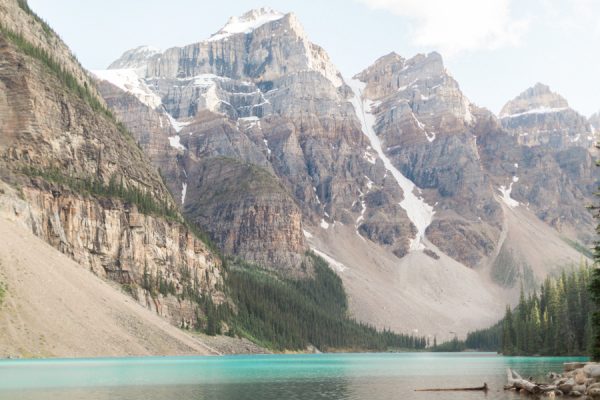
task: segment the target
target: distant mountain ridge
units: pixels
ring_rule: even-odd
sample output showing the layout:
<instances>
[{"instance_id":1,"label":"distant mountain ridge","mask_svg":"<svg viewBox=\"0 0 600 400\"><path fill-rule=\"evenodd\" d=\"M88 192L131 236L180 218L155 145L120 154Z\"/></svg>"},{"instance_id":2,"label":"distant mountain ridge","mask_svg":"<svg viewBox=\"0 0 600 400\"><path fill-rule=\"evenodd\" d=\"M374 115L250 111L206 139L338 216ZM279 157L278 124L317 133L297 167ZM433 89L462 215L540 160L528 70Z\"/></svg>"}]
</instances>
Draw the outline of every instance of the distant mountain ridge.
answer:
<instances>
[{"instance_id":1,"label":"distant mountain ridge","mask_svg":"<svg viewBox=\"0 0 600 400\"><path fill-rule=\"evenodd\" d=\"M593 235L593 221L585 206L592 201L598 176L591 156L595 135L586 119L568 107L567 101L538 83L505 106L499 118L469 101L436 52L407 59L391 52L351 79L343 79L323 49L309 41L296 16L262 8L232 19L221 31L204 41L155 53L142 47L127 52L106 71L96 71L104 97L115 114L129 127L148 155L167 178L167 184L185 214L206 230L224 251L287 274L303 276L304 250L314 248L337 265L351 296L350 310L362 320L399 329L413 328L433 332L450 322L429 322L428 309L442 320L451 306L467 319L457 329L485 326L484 319L503 310L493 305L511 300L520 280L530 285L555 269L582 257L569 243L589 243ZM230 184L242 176L262 183L241 192ZM551 252L540 252L546 241L554 243ZM419 294L407 289L408 283L425 289ZM414 281L405 275L422 266ZM472 303L478 297L487 310ZM465 289L462 282L478 282Z\"/></svg>"},{"instance_id":2,"label":"distant mountain ridge","mask_svg":"<svg viewBox=\"0 0 600 400\"><path fill-rule=\"evenodd\" d=\"M594 130L587 118L570 108L568 102L561 96L551 91L549 87L540 83L537 83L504 106L500 114L503 127L517 137L520 143L528 145L546 144L558 148L564 148L573 145L588 148L592 146L595 141Z\"/></svg>"}]
</instances>

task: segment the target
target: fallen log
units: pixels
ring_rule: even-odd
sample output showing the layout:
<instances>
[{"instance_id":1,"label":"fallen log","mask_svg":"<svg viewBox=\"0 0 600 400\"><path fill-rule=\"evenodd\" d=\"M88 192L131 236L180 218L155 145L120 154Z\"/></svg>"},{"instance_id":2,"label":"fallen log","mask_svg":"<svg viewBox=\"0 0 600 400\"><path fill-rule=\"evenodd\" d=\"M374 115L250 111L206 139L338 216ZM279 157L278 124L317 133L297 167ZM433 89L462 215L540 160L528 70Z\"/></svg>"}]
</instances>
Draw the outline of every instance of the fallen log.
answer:
<instances>
[{"instance_id":1,"label":"fallen log","mask_svg":"<svg viewBox=\"0 0 600 400\"><path fill-rule=\"evenodd\" d=\"M507 377L509 386L504 388L507 390L513 388L520 390L522 389L526 391L531 394L538 394L544 391L539 385L522 378L517 372L509 368L507 371Z\"/></svg>"},{"instance_id":2,"label":"fallen log","mask_svg":"<svg viewBox=\"0 0 600 400\"><path fill-rule=\"evenodd\" d=\"M459 388L440 388L420 389L416 389L414 390L420 392L429 391L427 392L433 391L437 392L442 391L483 391L487 392L489 389L487 383L484 383L483 386L479 387Z\"/></svg>"}]
</instances>

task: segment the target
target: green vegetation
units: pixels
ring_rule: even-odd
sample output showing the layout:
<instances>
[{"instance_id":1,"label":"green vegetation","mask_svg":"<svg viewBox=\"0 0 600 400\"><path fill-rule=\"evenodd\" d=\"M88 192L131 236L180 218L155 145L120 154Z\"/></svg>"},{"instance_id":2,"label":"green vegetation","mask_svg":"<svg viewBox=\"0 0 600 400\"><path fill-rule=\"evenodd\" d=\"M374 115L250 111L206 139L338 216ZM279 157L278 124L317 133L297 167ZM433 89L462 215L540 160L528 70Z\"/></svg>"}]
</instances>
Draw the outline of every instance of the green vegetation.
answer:
<instances>
[{"instance_id":1,"label":"green vegetation","mask_svg":"<svg viewBox=\"0 0 600 400\"><path fill-rule=\"evenodd\" d=\"M27 0L17 0L17 3L20 8L28 14L32 16L41 26L45 33L47 37L51 37L52 35L56 35L49 25L35 13L32 11L28 5Z\"/></svg>"},{"instance_id":2,"label":"green vegetation","mask_svg":"<svg viewBox=\"0 0 600 400\"><path fill-rule=\"evenodd\" d=\"M211 291L203 290L200 277L196 274L193 275L189 268L185 267L181 267L179 271L179 283L177 286L174 281L164 277L160 270L155 274L150 273L146 267L144 270L141 286L154 301L158 298L159 294L163 296L175 296L180 303L188 302L194 311L195 317L194 324L190 327L186 321L181 321L181 328L192 328L210 335L222 334L222 322L230 319L231 311L227 303L217 305L213 303ZM136 289L134 284L122 285L124 290L134 297L136 296ZM204 278L208 281L208 275Z\"/></svg>"},{"instance_id":3,"label":"green vegetation","mask_svg":"<svg viewBox=\"0 0 600 400\"><path fill-rule=\"evenodd\" d=\"M483 351L499 351L502 347L502 342L503 324L501 320L490 328L473 331L469 333L465 342L466 349L475 349Z\"/></svg>"},{"instance_id":4,"label":"green vegetation","mask_svg":"<svg viewBox=\"0 0 600 400\"><path fill-rule=\"evenodd\" d=\"M568 273L564 272L556 278L547 278L540 288L539 294L535 291L527 297L522 290L518 306L513 310L507 306L505 317L498 323L490 328L470 333L467 337L466 344L468 348L499 351L507 355L579 355L592 353L593 331L592 316L596 308L588 291L593 275L597 275L597 270L584 265Z\"/></svg>"},{"instance_id":5,"label":"green vegetation","mask_svg":"<svg viewBox=\"0 0 600 400\"><path fill-rule=\"evenodd\" d=\"M23 167L22 172L31 177L40 177L47 181L67 186L76 193L113 198L117 198L129 204L136 205L139 211L144 214L160 216L175 221L182 222L182 218L176 208L170 205L169 196L163 201L156 201L150 192L134 187L125 187L123 180L113 176L107 184L96 178L70 176L55 168L50 168L42 170L31 167Z\"/></svg>"},{"instance_id":6,"label":"green vegetation","mask_svg":"<svg viewBox=\"0 0 600 400\"><path fill-rule=\"evenodd\" d=\"M3 283L1 281L0 283L0 304L1 306L3 301L6 293L6 289Z\"/></svg>"},{"instance_id":7,"label":"green vegetation","mask_svg":"<svg viewBox=\"0 0 600 400\"><path fill-rule=\"evenodd\" d=\"M535 280L531 268L528 264L519 262L518 258L512 251L503 246L492 266L491 272L492 278L499 285L509 288L514 287L519 281L523 282L524 286L529 289L535 287Z\"/></svg>"},{"instance_id":8,"label":"green vegetation","mask_svg":"<svg viewBox=\"0 0 600 400\"><path fill-rule=\"evenodd\" d=\"M347 298L340 278L332 271L324 260L312 253L308 253L315 266L315 276L311 279L296 280L280 278L266 271L247 265L237 265L230 268L227 279L230 295L237 309L236 313L231 315L232 332L245 336L266 347L278 350L301 350L311 344L322 350L341 349L354 349L383 351L391 348L398 349L422 349L426 347L425 338L393 333L389 330L379 331L373 327L356 321L347 316Z\"/></svg>"},{"instance_id":9,"label":"green vegetation","mask_svg":"<svg viewBox=\"0 0 600 400\"><path fill-rule=\"evenodd\" d=\"M595 246L594 255L595 268L593 270L591 274L590 285L590 296L595 306L596 311L593 314L591 318L591 324L592 326L591 331L588 335L591 345L590 353L593 359L600 362L600 270L597 265L600 261L600 243L597 242Z\"/></svg>"},{"instance_id":10,"label":"green vegetation","mask_svg":"<svg viewBox=\"0 0 600 400\"><path fill-rule=\"evenodd\" d=\"M36 46L27 40L19 33L13 31L0 24L0 32L16 46L23 53L39 61L70 91L90 106L92 110L106 116L112 122L113 122L119 131L127 140L132 141L133 137L124 125L116 119L110 110L106 108L102 102L90 91L87 82L82 86L74 75L62 66L60 62L55 59L45 50ZM48 25L32 13L41 23L47 33L52 31ZM25 7L31 12L25 1L19 1L21 8Z\"/></svg>"},{"instance_id":11,"label":"green vegetation","mask_svg":"<svg viewBox=\"0 0 600 400\"><path fill-rule=\"evenodd\" d=\"M594 254L593 249L590 248L584 245L577 241L562 237L563 241L570 245L571 247L586 257L590 259L594 259Z\"/></svg>"},{"instance_id":12,"label":"green vegetation","mask_svg":"<svg viewBox=\"0 0 600 400\"><path fill-rule=\"evenodd\" d=\"M40 61L51 72L57 77L62 84L91 106L94 111L101 112L107 116L114 120L114 116L110 112L99 100L96 96L92 94L86 84L83 87L74 76L67 70L45 50L36 46L27 40L20 34L0 25L0 32L16 46L21 51L25 54Z\"/></svg>"},{"instance_id":13,"label":"green vegetation","mask_svg":"<svg viewBox=\"0 0 600 400\"><path fill-rule=\"evenodd\" d=\"M458 352L466 350L466 346L464 341L461 341L456 337L451 340L443 343L439 345L435 344L431 350L434 352Z\"/></svg>"},{"instance_id":14,"label":"green vegetation","mask_svg":"<svg viewBox=\"0 0 600 400\"><path fill-rule=\"evenodd\" d=\"M590 334L591 350L591 355L594 360L600 361L600 268L600 241L596 241L594 245L593 252L594 267L591 274L589 288L590 296L596 308L594 313L591 318L593 328ZM600 205L592 207L596 219L600 219ZM596 232L600 234L600 223L596 228ZM596 165L600 166L600 161L596 161ZM600 195L600 193L596 193L596 195Z\"/></svg>"}]
</instances>

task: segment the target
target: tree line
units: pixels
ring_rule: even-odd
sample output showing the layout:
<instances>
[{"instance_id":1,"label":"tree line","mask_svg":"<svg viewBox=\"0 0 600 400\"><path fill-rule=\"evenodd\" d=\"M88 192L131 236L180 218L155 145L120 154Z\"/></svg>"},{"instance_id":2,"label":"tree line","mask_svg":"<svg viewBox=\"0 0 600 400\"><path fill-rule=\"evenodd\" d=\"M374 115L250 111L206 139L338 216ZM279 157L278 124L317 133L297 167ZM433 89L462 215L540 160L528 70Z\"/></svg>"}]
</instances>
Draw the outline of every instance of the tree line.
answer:
<instances>
[{"instance_id":1,"label":"tree line","mask_svg":"<svg viewBox=\"0 0 600 400\"><path fill-rule=\"evenodd\" d=\"M370 325L358 322L348 316L347 297L340 278L332 271L324 260L313 253L309 253L315 268L314 277L307 279L293 279L279 277L269 272L248 265L240 264L230 267L227 276L227 284L231 298L235 304L236 312L232 313L230 321L232 333L247 337L266 347L278 350L301 350L312 344L321 350L335 349L383 351L390 349L423 349L428 345L425 337L396 333L386 329L379 330Z\"/></svg>"},{"instance_id":2,"label":"tree line","mask_svg":"<svg viewBox=\"0 0 600 400\"><path fill-rule=\"evenodd\" d=\"M541 285L539 289L526 296L522 289L518 305L513 309L507 306L504 318L492 327L469 333L465 342L466 348L485 350L498 351L506 355L583 355L592 354L595 334L593 317L596 307L590 289L593 277L597 272L586 264L569 272L563 271L559 276L552 278L548 277Z\"/></svg>"}]
</instances>

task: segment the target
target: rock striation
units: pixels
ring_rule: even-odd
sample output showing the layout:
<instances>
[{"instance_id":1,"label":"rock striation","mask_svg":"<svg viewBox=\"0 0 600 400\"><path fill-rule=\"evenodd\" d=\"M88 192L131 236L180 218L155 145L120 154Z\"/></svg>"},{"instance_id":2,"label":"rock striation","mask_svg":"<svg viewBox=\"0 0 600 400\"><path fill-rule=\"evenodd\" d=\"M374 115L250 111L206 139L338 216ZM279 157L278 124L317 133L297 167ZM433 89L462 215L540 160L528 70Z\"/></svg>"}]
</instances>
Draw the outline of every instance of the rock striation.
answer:
<instances>
[{"instance_id":1,"label":"rock striation","mask_svg":"<svg viewBox=\"0 0 600 400\"><path fill-rule=\"evenodd\" d=\"M137 51L129 52L110 66L120 68L131 63L139 77L137 88L124 86L110 75L122 70L111 69L96 73L100 79L110 80L158 112L166 112L178 134L172 143L178 151L179 167L185 174L174 172L171 176L176 182L175 196L195 178L190 171L205 171L192 166L205 157L228 157L251 163L273 173L285 186L289 195L284 208L290 208L294 202L301 210L305 221L311 224L326 226L335 222L357 225L357 233L383 244L399 255L406 254L414 230L404 211L397 204L402 198L402 192L385 174L385 170L367 146L353 107L349 100L353 95L323 49L309 41L295 15L278 13L269 9L259 9L233 19L220 31L207 40L147 57L144 53L135 60L130 56ZM250 259L274 268L299 267L299 256L308 248L304 245L288 247L288 257L269 261L264 258ZM236 236L240 227L218 224L203 227L214 237ZM267 252L279 252L287 246L286 242L264 242L263 246L270 246ZM367 195L385 187L391 187L385 196L379 196L377 202L367 200ZM119 117L125 115L128 106L107 99ZM162 101L159 107L147 101L147 91L138 88L148 88ZM184 211L194 207L195 198L187 192ZM172 171L165 156L164 160L155 164L163 171ZM133 131L144 131L126 118L121 120ZM298 228L293 237L303 236L301 226L289 221L288 225ZM227 226L228 232L220 231ZM374 209L367 210L370 203Z\"/></svg>"},{"instance_id":2,"label":"rock striation","mask_svg":"<svg viewBox=\"0 0 600 400\"><path fill-rule=\"evenodd\" d=\"M560 95L551 91L549 87L541 83L537 83L506 104L502 109L500 115L502 125L505 129L518 138L518 142L527 146L546 145L558 149L574 146L590 148L594 140L593 129L587 119L569 107L568 102Z\"/></svg>"},{"instance_id":3,"label":"rock striation","mask_svg":"<svg viewBox=\"0 0 600 400\"><path fill-rule=\"evenodd\" d=\"M373 102L371 111L375 119L375 132L384 145L385 152L400 171L417 186L429 204L434 204L436 213L426 232L427 238L440 249L464 264L474 267L492 253L500 234L502 217L500 207L495 199L484 170L480 162L474 126L473 106L461 92L457 83L445 70L441 56L437 53L416 56L407 60L393 53L379 59L371 66L355 77L365 84L363 96Z\"/></svg>"},{"instance_id":4,"label":"rock striation","mask_svg":"<svg viewBox=\"0 0 600 400\"><path fill-rule=\"evenodd\" d=\"M64 45L37 17L18 6L16 1L8 0L0 3L3 13L0 20L5 27L16 21L26 28L22 37L34 44L35 34L43 31L48 43L46 55L31 56L21 43L5 33L0 34L0 173L2 184L0 199L3 217L16 220L53 246L96 274L125 285L138 300L168 318L178 326L196 324L197 313L192 304L178 301L175 295L196 275L199 283L195 288L197 296L209 296L216 302L224 301L219 258L187 228L159 174L128 132L112 118L99 98L92 80L65 49ZM155 280L159 276L173 289L169 295L142 289L150 277Z\"/></svg>"},{"instance_id":5,"label":"rock striation","mask_svg":"<svg viewBox=\"0 0 600 400\"><path fill-rule=\"evenodd\" d=\"M489 316L490 304L508 303L520 279L533 286L552 269L581 258L581 245L591 241L594 227L586 205L592 198L598 175L592 164L586 125L571 109L539 114L539 108L568 108L564 99L540 85L511 103L500 118L470 102L447 70L439 53L420 54L408 59L391 52L351 79L342 78L324 50L310 41L295 16L264 8L234 18L207 40L155 53L145 48L131 49L104 71L96 71L102 93L114 113L128 127L156 167L160 169L177 204L196 225L207 231L223 252L292 276L304 276L304 252L310 247L324 255L337 268L349 289L351 309L367 321L384 327L391 314L398 319L395 329L404 329L404 317L421 327L417 313L428 307L445 318L451 309L468 316ZM376 291L389 284L399 295L377 297ZM538 250L551 242L554 246L548 259ZM503 288L485 286L487 273ZM535 132L533 141L524 140L524 127ZM467 288L466 282L479 282L478 290ZM453 282L454 291L444 289L447 282ZM472 300L487 298L479 306ZM406 287L420 287L417 294Z\"/></svg>"}]
</instances>

